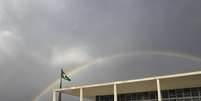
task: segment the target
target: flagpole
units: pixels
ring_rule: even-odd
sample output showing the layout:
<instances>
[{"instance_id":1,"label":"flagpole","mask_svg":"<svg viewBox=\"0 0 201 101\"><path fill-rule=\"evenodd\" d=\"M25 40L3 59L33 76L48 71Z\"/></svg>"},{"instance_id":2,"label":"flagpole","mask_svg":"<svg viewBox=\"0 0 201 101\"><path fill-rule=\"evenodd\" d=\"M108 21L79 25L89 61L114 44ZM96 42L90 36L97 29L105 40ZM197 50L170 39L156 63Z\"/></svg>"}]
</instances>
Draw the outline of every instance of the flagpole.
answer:
<instances>
[{"instance_id":1,"label":"flagpole","mask_svg":"<svg viewBox=\"0 0 201 101\"><path fill-rule=\"evenodd\" d=\"M62 87L62 75L63 69L61 68L60 81L60 90ZM61 96L62 96L61 92L59 92L58 101L61 101Z\"/></svg>"}]
</instances>

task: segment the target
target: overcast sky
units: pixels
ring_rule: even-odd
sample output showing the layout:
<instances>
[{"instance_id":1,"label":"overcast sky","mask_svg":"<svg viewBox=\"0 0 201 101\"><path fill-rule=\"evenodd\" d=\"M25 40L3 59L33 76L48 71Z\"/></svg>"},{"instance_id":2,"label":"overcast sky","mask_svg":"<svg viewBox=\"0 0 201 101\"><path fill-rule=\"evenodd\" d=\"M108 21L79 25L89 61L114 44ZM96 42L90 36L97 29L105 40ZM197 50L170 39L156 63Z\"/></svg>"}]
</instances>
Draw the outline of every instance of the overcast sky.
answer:
<instances>
[{"instance_id":1,"label":"overcast sky","mask_svg":"<svg viewBox=\"0 0 201 101\"><path fill-rule=\"evenodd\" d=\"M71 75L73 81L69 85L96 83L137 78L141 78L146 76L161 75L183 72L188 72L197 70L201 70L201 49L200 45L201 41L201 0L0 0L0 99L3 101L33 101L31 100L51 101L51 93L40 95L49 85L58 79L59 75L59 71L62 66L67 73L87 64L87 68Z\"/></svg>"}]
</instances>

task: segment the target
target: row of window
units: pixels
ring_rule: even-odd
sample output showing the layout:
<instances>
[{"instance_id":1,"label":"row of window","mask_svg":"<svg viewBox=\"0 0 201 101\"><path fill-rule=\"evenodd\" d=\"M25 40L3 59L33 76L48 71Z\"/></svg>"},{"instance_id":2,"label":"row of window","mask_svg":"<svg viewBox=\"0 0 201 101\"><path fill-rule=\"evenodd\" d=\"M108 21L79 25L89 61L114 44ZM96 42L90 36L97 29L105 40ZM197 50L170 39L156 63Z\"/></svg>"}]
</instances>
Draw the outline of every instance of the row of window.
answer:
<instances>
[{"instance_id":1,"label":"row of window","mask_svg":"<svg viewBox=\"0 0 201 101\"><path fill-rule=\"evenodd\" d=\"M164 90L161 91L163 101L201 101L201 87L198 87L194 88L190 88L180 89ZM140 101L138 100L145 101L157 101L157 91L151 91L149 92L144 92L134 93L122 94L118 94L118 101ZM114 95L107 95L103 96L96 96L96 101L114 101L113 96Z\"/></svg>"}]
</instances>

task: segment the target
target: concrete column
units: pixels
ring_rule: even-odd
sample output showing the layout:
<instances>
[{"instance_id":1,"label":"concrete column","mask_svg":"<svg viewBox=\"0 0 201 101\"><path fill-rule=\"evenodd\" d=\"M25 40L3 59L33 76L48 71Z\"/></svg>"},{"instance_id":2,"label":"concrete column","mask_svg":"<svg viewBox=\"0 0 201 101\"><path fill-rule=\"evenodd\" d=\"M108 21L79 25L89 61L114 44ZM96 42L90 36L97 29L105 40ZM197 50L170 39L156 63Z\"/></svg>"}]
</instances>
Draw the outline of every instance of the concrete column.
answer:
<instances>
[{"instance_id":1,"label":"concrete column","mask_svg":"<svg viewBox=\"0 0 201 101\"><path fill-rule=\"evenodd\" d=\"M117 101L117 87L115 83L114 86L114 101Z\"/></svg>"},{"instance_id":2,"label":"concrete column","mask_svg":"<svg viewBox=\"0 0 201 101\"><path fill-rule=\"evenodd\" d=\"M56 93L57 92L53 91L53 101L54 101L58 100L56 98Z\"/></svg>"},{"instance_id":3,"label":"concrete column","mask_svg":"<svg viewBox=\"0 0 201 101\"><path fill-rule=\"evenodd\" d=\"M80 88L80 101L83 101L83 88Z\"/></svg>"},{"instance_id":4,"label":"concrete column","mask_svg":"<svg viewBox=\"0 0 201 101\"><path fill-rule=\"evenodd\" d=\"M162 101L161 98L161 92L160 81L161 80L157 79L157 89L158 101Z\"/></svg>"}]
</instances>

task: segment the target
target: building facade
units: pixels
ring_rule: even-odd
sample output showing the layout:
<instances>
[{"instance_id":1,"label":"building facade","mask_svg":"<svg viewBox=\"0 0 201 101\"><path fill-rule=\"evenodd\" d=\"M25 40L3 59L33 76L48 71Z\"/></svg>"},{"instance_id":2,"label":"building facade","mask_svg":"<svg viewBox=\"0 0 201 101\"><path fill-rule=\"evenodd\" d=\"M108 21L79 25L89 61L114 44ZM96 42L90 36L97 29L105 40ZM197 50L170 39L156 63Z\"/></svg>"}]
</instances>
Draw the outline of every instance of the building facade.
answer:
<instances>
[{"instance_id":1,"label":"building facade","mask_svg":"<svg viewBox=\"0 0 201 101\"><path fill-rule=\"evenodd\" d=\"M193 88L188 88L178 89L162 90L161 92L161 96L163 101L201 101L201 87L195 87ZM133 93L122 94L118 94L118 101L157 101L158 96L157 95L157 91L151 91L147 92L143 92ZM97 95L96 97L96 101L114 101L114 99L113 95Z\"/></svg>"},{"instance_id":2,"label":"building facade","mask_svg":"<svg viewBox=\"0 0 201 101\"><path fill-rule=\"evenodd\" d=\"M58 92L71 95L80 97L80 101L84 101L84 98L89 99L95 101L201 101L201 71L196 71L194 72L182 73L169 75L159 76L150 77L146 78L130 80L120 81L105 83L88 85L69 87L70 88L55 89L53 92L53 101L57 101L56 97Z\"/></svg>"}]
</instances>

